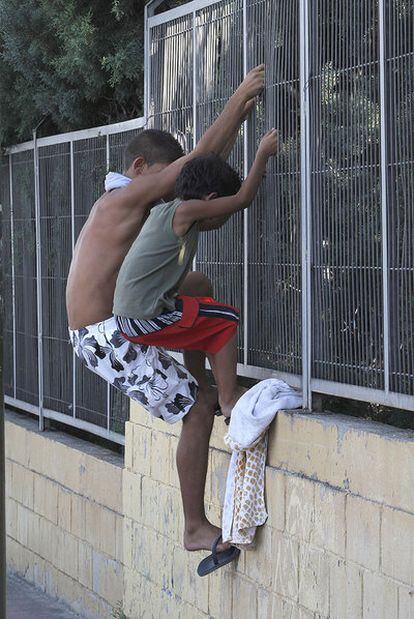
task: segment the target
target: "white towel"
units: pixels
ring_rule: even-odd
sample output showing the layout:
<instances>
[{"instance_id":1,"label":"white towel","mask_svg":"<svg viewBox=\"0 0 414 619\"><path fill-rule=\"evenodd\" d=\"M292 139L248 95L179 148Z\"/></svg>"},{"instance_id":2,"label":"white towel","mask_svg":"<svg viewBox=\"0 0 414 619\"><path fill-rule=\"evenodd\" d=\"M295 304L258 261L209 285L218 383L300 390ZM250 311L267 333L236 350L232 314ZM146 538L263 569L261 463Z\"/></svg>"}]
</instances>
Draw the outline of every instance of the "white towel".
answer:
<instances>
[{"instance_id":1,"label":"white towel","mask_svg":"<svg viewBox=\"0 0 414 619\"><path fill-rule=\"evenodd\" d=\"M233 409L228 432L224 439L226 443L232 450L232 454L227 479L222 522L223 540L228 541L242 549L252 547L257 526L263 525L267 518L267 513L264 498L264 481L267 450L267 429L279 410L300 408L302 404L302 395L283 381L275 379L269 379L260 382L244 394Z\"/></svg>"},{"instance_id":2,"label":"white towel","mask_svg":"<svg viewBox=\"0 0 414 619\"><path fill-rule=\"evenodd\" d=\"M108 172L105 178L105 191L108 191L112 189L127 186L132 180L132 179L121 174L114 172Z\"/></svg>"}]
</instances>

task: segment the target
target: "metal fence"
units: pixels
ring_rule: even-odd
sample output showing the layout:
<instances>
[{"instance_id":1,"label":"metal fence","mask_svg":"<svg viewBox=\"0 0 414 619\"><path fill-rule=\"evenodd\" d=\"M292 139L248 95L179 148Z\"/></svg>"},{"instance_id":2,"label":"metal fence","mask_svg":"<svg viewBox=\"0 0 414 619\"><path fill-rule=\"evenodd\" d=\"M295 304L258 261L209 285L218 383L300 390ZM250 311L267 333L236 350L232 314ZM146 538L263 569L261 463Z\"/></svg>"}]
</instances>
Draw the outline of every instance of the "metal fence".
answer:
<instances>
[{"instance_id":1,"label":"metal fence","mask_svg":"<svg viewBox=\"0 0 414 619\"><path fill-rule=\"evenodd\" d=\"M122 169L122 151L128 140L142 130L144 118L124 123L38 139L36 144L29 142L12 147L0 163L0 199L3 221L3 257L5 314L4 363L4 386L6 403L36 414L82 428L120 443L124 442L124 424L128 414L128 399L82 365L73 353L68 337L65 303L65 286L74 244L94 202L102 194L104 177L108 169Z\"/></svg>"},{"instance_id":2,"label":"metal fence","mask_svg":"<svg viewBox=\"0 0 414 619\"><path fill-rule=\"evenodd\" d=\"M346 0L342 2L294 0L198 0L155 16L160 0L148 4L146 32L146 114L149 125L177 132L189 150L217 115L248 69L261 62L266 62L266 89L254 116L243 127L230 161L246 175L262 132L273 125L281 129L281 151L272 162L253 207L232 219L222 230L202 235L196 263L214 282L217 297L241 308L243 319L239 342L239 373L256 378L279 376L304 389L304 406L309 408L311 391L354 398L414 410L414 6L412 0ZM6 319L5 346L5 388L7 402L35 412L42 406L45 414L122 442L128 402L75 360L67 341L64 290L73 244L101 187L106 169L119 169L122 145L145 124L143 120L38 140L38 200L35 189L33 142L13 147L0 164L0 198L3 214Z\"/></svg>"},{"instance_id":3,"label":"metal fence","mask_svg":"<svg viewBox=\"0 0 414 619\"><path fill-rule=\"evenodd\" d=\"M414 410L414 4L412 0L221 0L196 0L166 13L155 14L161 0L154 0L147 8L147 115L155 127L180 130L190 144L195 142L217 114L248 69L264 61L266 65L266 90L253 119L245 124L232 163L245 175L253 158L262 131L276 125L281 131L281 152L272 163L255 204L217 233L205 235L197 258L198 266L212 277L219 297L240 307L244 318L239 341L239 372L260 378L273 375L287 376L290 382L303 385L305 407L310 405L312 391L344 396Z\"/></svg>"}]
</instances>

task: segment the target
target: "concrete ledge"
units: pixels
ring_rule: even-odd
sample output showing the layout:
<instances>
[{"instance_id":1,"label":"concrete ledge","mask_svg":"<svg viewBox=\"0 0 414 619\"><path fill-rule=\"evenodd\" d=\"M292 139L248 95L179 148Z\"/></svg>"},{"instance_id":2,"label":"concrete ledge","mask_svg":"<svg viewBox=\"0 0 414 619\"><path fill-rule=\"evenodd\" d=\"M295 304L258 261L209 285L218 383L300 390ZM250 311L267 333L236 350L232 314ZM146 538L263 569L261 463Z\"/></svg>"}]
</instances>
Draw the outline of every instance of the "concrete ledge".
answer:
<instances>
[{"instance_id":1,"label":"concrete ledge","mask_svg":"<svg viewBox=\"0 0 414 619\"><path fill-rule=\"evenodd\" d=\"M280 412L270 431L269 444L268 464L273 467L303 475L311 479L327 483L332 486L402 510L414 512L414 432L410 430L402 430L378 423L343 415L325 414L305 414L298 412Z\"/></svg>"}]
</instances>

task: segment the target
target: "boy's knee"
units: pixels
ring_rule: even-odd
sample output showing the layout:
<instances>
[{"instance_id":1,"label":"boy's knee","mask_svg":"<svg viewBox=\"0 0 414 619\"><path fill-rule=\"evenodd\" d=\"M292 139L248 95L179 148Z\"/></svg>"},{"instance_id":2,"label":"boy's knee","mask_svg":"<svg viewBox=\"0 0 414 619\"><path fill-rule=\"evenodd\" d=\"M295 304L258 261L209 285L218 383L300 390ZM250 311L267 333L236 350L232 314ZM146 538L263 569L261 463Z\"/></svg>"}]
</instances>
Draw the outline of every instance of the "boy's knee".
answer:
<instances>
[{"instance_id":1,"label":"boy's knee","mask_svg":"<svg viewBox=\"0 0 414 619\"><path fill-rule=\"evenodd\" d=\"M201 424L205 424L208 426L214 424L214 413L212 408L208 405L207 401L203 398L199 396L193 406L183 419L183 423L188 424L195 423L199 425Z\"/></svg>"},{"instance_id":2,"label":"boy's knee","mask_svg":"<svg viewBox=\"0 0 414 619\"><path fill-rule=\"evenodd\" d=\"M200 272L192 272L188 273L182 284L180 288L179 294L198 297L199 296L204 296L213 297L213 287L211 282L209 278Z\"/></svg>"}]
</instances>

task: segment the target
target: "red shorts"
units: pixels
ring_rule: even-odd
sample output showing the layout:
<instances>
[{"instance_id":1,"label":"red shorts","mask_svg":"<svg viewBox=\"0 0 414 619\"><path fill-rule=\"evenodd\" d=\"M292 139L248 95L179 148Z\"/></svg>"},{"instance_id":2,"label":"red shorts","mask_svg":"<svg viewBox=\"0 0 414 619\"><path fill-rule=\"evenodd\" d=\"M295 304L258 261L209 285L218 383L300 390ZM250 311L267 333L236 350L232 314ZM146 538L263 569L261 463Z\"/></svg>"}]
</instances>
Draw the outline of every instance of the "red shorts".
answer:
<instances>
[{"instance_id":1,"label":"red shorts","mask_svg":"<svg viewBox=\"0 0 414 619\"><path fill-rule=\"evenodd\" d=\"M119 329L127 340L136 343L180 350L197 350L216 354L236 333L239 320L238 310L232 306L219 303L210 297L200 297L178 296L176 300L176 310L167 312L151 320L142 320L120 317L116 317Z\"/></svg>"}]
</instances>

